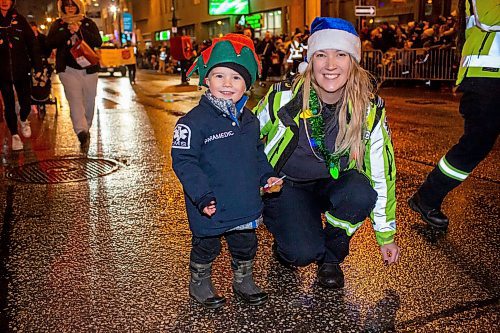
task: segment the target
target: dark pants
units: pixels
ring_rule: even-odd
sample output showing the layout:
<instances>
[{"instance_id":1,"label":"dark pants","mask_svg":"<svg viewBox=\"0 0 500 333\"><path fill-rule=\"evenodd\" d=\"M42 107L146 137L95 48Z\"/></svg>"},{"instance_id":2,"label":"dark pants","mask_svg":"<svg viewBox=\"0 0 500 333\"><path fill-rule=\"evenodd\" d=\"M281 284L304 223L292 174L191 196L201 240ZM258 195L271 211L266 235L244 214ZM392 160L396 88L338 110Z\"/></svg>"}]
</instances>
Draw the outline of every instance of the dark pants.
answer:
<instances>
[{"instance_id":1,"label":"dark pants","mask_svg":"<svg viewBox=\"0 0 500 333\"><path fill-rule=\"evenodd\" d=\"M132 83L133 81L135 84L136 70L136 65L134 64L130 65L126 65L126 66L128 70L129 77L129 81Z\"/></svg>"},{"instance_id":2,"label":"dark pants","mask_svg":"<svg viewBox=\"0 0 500 333\"><path fill-rule=\"evenodd\" d=\"M262 72L260 80L262 81L266 81L268 76L269 70L271 67L272 63L270 59L266 58L264 58L262 62Z\"/></svg>"},{"instance_id":3,"label":"dark pants","mask_svg":"<svg viewBox=\"0 0 500 333\"><path fill-rule=\"evenodd\" d=\"M15 98L13 85L15 88L20 106L20 117L21 121L26 121L31 111L31 77L28 76L22 80L8 81L0 80L0 90L3 96L4 102L4 112L6 121L11 134L12 135L18 134L17 123L17 117L15 109Z\"/></svg>"},{"instance_id":4,"label":"dark pants","mask_svg":"<svg viewBox=\"0 0 500 333\"><path fill-rule=\"evenodd\" d=\"M201 264L207 264L212 262L221 253L221 237L224 236L228 245L229 251L234 259L245 261L254 259L257 251L257 238L254 230L245 230L241 231L236 231L228 232L221 236L207 237L202 238L193 236L192 239L192 248L190 256L190 261Z\"/></svg>"},{"instance_id":5,"label":"dark pants","mask_svg":"<svg viewBox=\"0 0 500 333\"><path fill-rule=\"evenodd\" d=\"M276 241L278 254L285 260L296 266L305 266L313 262L341 263L349 253L349 243L351 238L343 229L333 226L328 223L323 227L321 214L327 211L333 216L341 220L355 224L365 219L373 210L377 198L377 194L366 177L355 170L351 170L342 174L338 180L328 179L320 180L307 183L296 183L286 180L281 192L274 197L265 199L264 222Z\"/></svg>"},{"instance_id":6,"label":"dark pants","mask_svg":"<svg viewBox=\"0 0 500 333\"><path fill-rule=\"evenodd\" d=\"M500 79L472 78L465 78L460 88L463 92L460 104L460 112L464 120L464 132L457 144L452 147L445 155L446 161L454 168L469 174L488 154L494 146L500 130L500 104L495 93L500 91ZM428 176L418 192L423 203L431 208L440 208L443 201L447 194L463 181L449 177L437 166Z\"/></svg>"}]
</instances>

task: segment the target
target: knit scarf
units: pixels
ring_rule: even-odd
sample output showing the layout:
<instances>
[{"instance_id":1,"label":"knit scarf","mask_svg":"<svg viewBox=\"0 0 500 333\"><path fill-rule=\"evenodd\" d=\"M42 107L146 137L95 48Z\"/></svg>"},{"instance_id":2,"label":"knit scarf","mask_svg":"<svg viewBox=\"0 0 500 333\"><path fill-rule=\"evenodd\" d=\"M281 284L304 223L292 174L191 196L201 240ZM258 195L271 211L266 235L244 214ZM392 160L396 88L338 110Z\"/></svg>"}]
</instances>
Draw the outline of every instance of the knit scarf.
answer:
<instances>
[{"instance_id":1,"label":"knit scarf","mask_svg":"<svg viewBox=\"0 0 500 333\"><path fill-rule=\"evenodd\" d=\"M215 97L210 91L211 90L207 90L205 94L205 95L214 106L223 113L227 115L232 119L236 121L237 121L240 113L237 109L235 104L231 100L219 98Z\"/></svg>"}]
</instances>

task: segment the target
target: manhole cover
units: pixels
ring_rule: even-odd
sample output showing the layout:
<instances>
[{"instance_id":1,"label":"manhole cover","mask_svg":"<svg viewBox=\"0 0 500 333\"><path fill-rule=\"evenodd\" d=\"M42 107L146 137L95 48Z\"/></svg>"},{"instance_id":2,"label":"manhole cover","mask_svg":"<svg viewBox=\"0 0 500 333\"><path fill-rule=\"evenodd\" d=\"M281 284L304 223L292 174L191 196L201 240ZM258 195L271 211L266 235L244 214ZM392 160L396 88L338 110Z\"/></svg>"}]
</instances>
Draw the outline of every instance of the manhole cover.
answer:
<instances>
[{"instance_id":1,"label":"manhole cover","mask_svg":"<svg viewBox=\"0 0 500 333\"><path fill-rule=\"evenodd\" d=\"M426 100L406 100L405 102L407 103L421 105L432 105L430 104L441 105L445 104L447 103L442 101Z\"/></svg>"},{"instance_id":2,"label":"manhole cover","mask_svg":"<svg viewBox=\"0 0 500 333\"><path fill-rule=\"evenodd\" d=\"M62 159L46 160L27 164L8 170L5 177L13 180L22 182L46 184L54 183L77 182L106 175L116 171L119 167L118 163L112 160L99 158L66 158Z\"/></svg>"}]
</instances>

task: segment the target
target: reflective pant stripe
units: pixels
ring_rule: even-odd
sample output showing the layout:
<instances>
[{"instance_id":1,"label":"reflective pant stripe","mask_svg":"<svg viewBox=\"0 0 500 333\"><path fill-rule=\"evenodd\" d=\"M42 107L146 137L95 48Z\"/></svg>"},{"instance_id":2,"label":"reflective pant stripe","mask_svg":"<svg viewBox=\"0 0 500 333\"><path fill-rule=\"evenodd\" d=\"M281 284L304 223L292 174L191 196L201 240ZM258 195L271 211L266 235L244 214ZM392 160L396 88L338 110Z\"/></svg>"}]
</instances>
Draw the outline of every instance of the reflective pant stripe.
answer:
<instances>
[{"instance_id":1,"label":"reflective pant stripe","mask_svg":"<svg viewBox=\"0 0 500 333\"><path fill-rule=\"evenodd\" d=\"M442 172L447 176L454 179L461 181L463 181L468 177L469 173L464 172L457 169L452 166L449 163L445 158L446 157L441 157L443 158L439 161L438 165L441 171Z\"/></svg>"},{"instance_id":2,"label":"reflective pant stripe","mask_svg":"<svg viewBox=\"0 0 500 333\"><path fill-rule=\"evenodd\" d=\"M342 220L334 217L328 212L325 213L325 214L328 224L329 222L332 226L340 228L346 231L347 236L352 236L356 230L360 228L364 221L359 222L353 225L347 221Z\"/></svg>"}]
</instances>

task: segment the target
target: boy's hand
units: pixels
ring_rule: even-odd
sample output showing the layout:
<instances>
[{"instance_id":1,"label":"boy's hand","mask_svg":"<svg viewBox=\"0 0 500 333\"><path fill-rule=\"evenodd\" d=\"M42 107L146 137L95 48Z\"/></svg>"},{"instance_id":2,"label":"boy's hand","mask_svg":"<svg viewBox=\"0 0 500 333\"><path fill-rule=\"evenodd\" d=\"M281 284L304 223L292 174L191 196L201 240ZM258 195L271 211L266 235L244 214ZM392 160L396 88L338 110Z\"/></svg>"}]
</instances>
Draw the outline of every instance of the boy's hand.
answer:
<instances>
[{"instance_id":1,"label":"boy's hand","mask_svg":"<svg viewBox=\"0 0 500 333\"><path fill-rule=\"evenodd\" d=\"M283 179L276 177L271 177L267 180L267 184L263 187L263 191L266 193L273 193L281 191L281 189L283 185Z\"/></svg>"},{"instance_id":2,"label":"boy's hand","mask_svg":"<svg viewBox=\"0 0 500 333\"><path fill-rule=\"evenodd\" d=\"M208 216L210 217L215 214L216 210L216 205L215 201L211 201L210 204L203 209L203 213Z\"/></svg>"},{"instance_id":3,"label":"boy's hand","mask_svg":"<svg viewBox=\"0 0 500 333\"><path fill-rule=\"evenodd\" d=\"M391 264L396 263L399 258L400 252L400 247L394 242L389 244L383 245L380 248L384 262L387 266Z\"/></svg>"}]
</instances>

